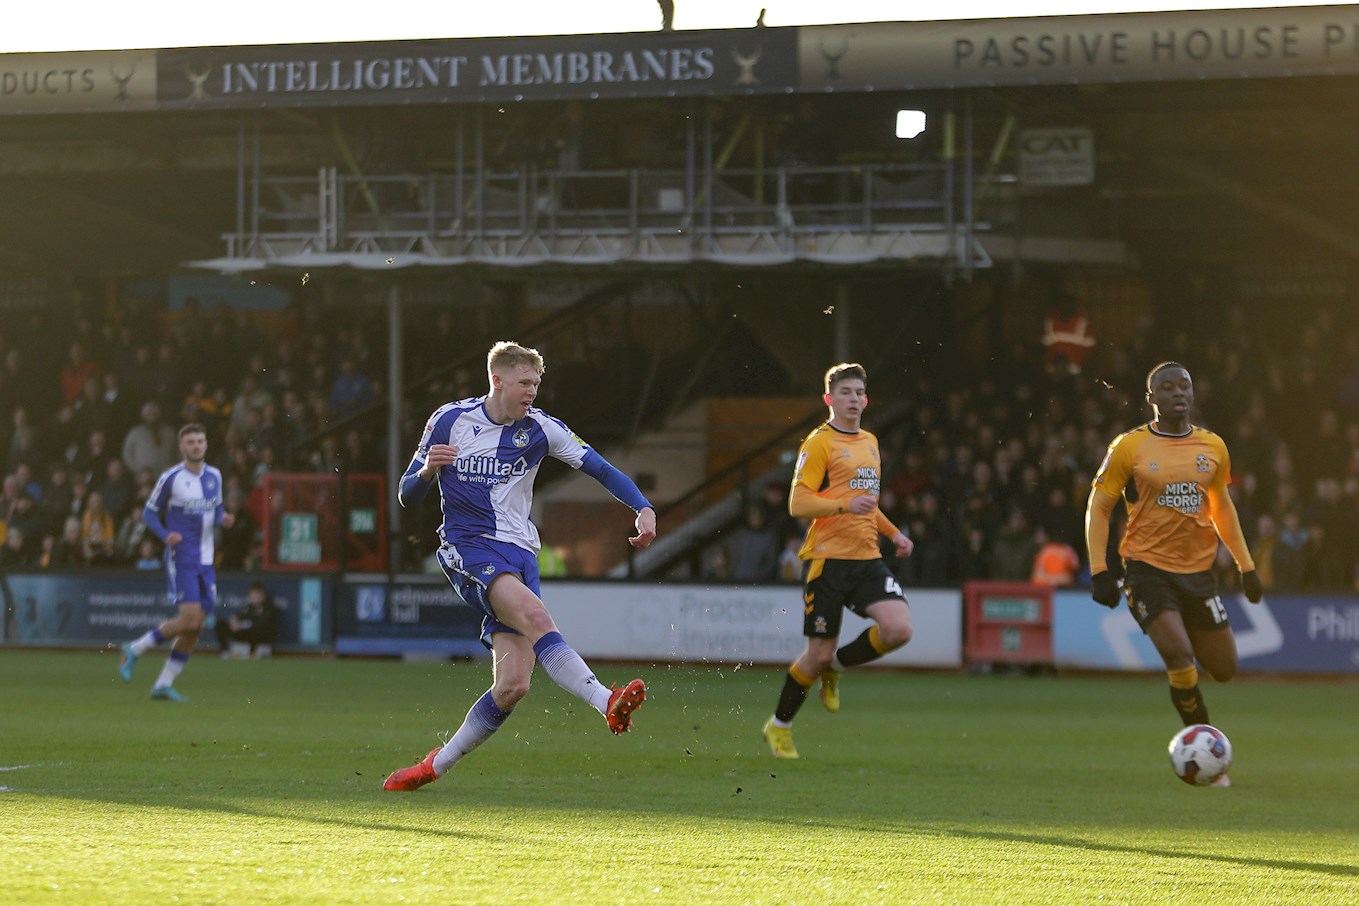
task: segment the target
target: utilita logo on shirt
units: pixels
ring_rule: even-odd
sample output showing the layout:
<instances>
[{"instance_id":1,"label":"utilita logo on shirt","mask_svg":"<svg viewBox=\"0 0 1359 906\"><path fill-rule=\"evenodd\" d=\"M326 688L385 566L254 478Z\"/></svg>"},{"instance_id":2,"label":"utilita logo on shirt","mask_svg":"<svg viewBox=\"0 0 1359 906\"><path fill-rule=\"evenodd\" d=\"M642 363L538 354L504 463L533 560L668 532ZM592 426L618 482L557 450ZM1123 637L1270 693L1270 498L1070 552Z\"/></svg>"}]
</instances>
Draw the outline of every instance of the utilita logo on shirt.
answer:
<instances>
[{"instance_id":1,"label":"utilita logo on shirt","mask_svg":"<svg viewBox=\"0 0 1359 906\"><path fill-rule=\"evenodd\" d=\"M492 456L479 456L457 457L453 464L460 480L473 483L494 484L504 482L511 478L524 475L527 471L527 462L521 457L512 462L501 461Z\"/></svg>"},{"instance_id":2,"label":"utilita logo on shirt","mask_svg":"<svg viewBox=\"0 0 1359 906\"><path fill-rule=\"evenodd\" d=\"M1179 482L1166 485L1163 491L1156 499L1158 505L1174 508L1185 514L1194 514L1200 512L1204 501L1204 495L1202 490L1196 482Z\"/></svg>"}]
</instances>

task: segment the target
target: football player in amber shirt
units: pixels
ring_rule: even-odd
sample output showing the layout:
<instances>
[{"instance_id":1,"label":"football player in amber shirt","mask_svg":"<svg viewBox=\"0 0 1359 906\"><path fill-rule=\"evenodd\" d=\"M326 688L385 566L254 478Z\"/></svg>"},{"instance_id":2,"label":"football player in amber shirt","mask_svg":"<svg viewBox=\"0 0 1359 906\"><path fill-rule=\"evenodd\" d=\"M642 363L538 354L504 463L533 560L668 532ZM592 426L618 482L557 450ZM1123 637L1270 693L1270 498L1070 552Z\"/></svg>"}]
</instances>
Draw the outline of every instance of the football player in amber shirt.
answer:
<instances>
[{"instance_id":1,"label":"football player in amber shirt","mask_svg":"<svg viewBox=\"0 0 1359 906\"><path fill-rule=\"evenodd\" d=\"M1253 604L1261 599L1263 591L1228 491L1231 461L1225 444L1218 435L1188 421L1193 402L1193 380L1183 364L1167 362L1157 365L1147 377L1147 399L1156 414L1152 421L1119 436L1112 442L1094 480L1086 512L1086 531L1095 601L1109 608L1118 607L1121 593L1105 562L1110 515L1120 495L1128 502L1128 526L1118 549L1127 566L1123 590L1134 618L1154 644L1168 671L1171 699L1185 725L1210 722L1198 685L1197 664L1220 683L1232 679L1237 669L1237 647L1211 571L1220 537L1242 572L1242 589Z\"/></svg>"},{"instance_id":2,"label":"football player in amber shirt","mask_svg":"<svg viewBox=\"0 0 1359 906\"><path fill-rule=\"evenodd\" d=\"M799 758L792 740L791 723L817 677L821 677L821 700L829 712L839 710L838 678L845 669L872 661L906 644L911 638L910 611L899 583L880 557L879 534L889 538L901 558L912 553L912 541L877 508L881 485L881 458L877 438L859 426L862 413L867 404L866 371L859 364L843 363L828 369L823 384L831 418L808 435L799 451L789 500L790 515L812 520L798 557L804 561L804 633L807 647L789 669L775 712L762 729L774 757ZM836 650L843 612L847 608L875 623L857 638Z\"/></svg>"}]
</instances>

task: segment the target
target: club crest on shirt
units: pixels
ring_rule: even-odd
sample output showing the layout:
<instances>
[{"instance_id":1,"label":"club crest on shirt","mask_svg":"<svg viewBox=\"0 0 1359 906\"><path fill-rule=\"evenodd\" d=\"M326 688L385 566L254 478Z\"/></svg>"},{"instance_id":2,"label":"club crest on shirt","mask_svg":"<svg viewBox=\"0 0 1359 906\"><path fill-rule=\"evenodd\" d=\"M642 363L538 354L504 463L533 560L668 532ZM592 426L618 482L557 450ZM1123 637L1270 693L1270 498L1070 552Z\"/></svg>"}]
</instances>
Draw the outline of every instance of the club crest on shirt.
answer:
<instances>
[{"instance_id":1,"label":"club crest on shirt","mask_svg":"<svg viewBox=\"0 0 1359 906\"><path fill-rule=\"evenodd\" d=\"M1196 467L1199 472L1207 472L1211 471L1211 468L1209 460L1206 454L1198 454L1196 458Z\"/></svg>"},{"instance_id":2,"label":"club crest on shirt","mask_svg":"<svg viewBox=\"0 0 1359 906\"><path fill-rule=\"evenodd\" d=\"M1148 464L1148 472L1159 472L1159 466L1158 462L1153 461Z\"/></svg>"},{"instance_id":3,"label":"club crest on shirt","mask_svg":"<svg viewBox=\"0 0 1359 906\"><path fill-rule=\"evenodd\" d=\"M490 575L495 572L496 567L492 564L487 564L482 567L481 571L483 575Z\"/></svg>"},{"instance_id":4,"label":"club crest on shirt","mask_svg":"<svg viewBox=\"0 0 1359 906\"><path fill-rule=\"evenodd\" d=\"M512 440L513 445L520 448L527 446L529 439L529 435L527 429L521 428L513 435Z\"/></svg>"}]
</instances>

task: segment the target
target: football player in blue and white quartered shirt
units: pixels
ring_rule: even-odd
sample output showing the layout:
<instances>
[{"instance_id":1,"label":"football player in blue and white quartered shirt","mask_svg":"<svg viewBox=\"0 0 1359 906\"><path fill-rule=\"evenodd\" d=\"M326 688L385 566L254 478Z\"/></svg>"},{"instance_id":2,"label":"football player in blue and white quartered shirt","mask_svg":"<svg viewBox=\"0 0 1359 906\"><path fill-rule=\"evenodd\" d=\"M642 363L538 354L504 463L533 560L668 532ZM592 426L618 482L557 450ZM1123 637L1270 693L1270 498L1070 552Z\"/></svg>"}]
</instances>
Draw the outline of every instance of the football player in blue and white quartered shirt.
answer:
<instances>
[{"instance_id":1,"label":"football player in blue and white quartered shirt","mask_svg":"<svg viewBox=\"0 0 1359 906\"><path fill-rule=\"evenodd\" d=\"M179 430L179 450L184 459L161 474L142 513L148 529L166 544L164 557L168 586L168 598L178 608L178 614L136 640L123 644L119 673L124 681L130 681L138 657L167 639L173 639L171 651L150 695L156 699L180 702L186 700L172 685L186 663L215 604L214 526L232 527L234 516L224 511L222 475L218 469L206 463L207 439L203 425L191 422Z\"/></svg>"},{"instance_id":2,"label":"football player in blue and white quartered shirt","mask_svg":"<svg viewBox=\"0 0 1359 906\"><path fill-rule=\"evenodd\" d=\"M544 368L538 351L509 342L499 342L488 353L489 395L446 404L434 412L398 490L401 504L408 507L422 500L437 477L443 513L438 558L448 578L468 603L483 614L482 641L493 651L493 685L473 706L461 727L442 748L432 751L422 762L393 773L383 787L390 790L412 790L439 777L497 730L527 691L536 660L553 680L600 711L616 735L630 729L630 714L645 699L645 686L639 679L614 692L599 682L582 658L564 641L542 601L536 556L541 539L530 517L533 483L542 461L550 455L591 476L636 513L636 535L628 540L634 548L646 548L656 536L656 513L635 484L562 424L533 406Z\"/></svg>"}]
</instances>

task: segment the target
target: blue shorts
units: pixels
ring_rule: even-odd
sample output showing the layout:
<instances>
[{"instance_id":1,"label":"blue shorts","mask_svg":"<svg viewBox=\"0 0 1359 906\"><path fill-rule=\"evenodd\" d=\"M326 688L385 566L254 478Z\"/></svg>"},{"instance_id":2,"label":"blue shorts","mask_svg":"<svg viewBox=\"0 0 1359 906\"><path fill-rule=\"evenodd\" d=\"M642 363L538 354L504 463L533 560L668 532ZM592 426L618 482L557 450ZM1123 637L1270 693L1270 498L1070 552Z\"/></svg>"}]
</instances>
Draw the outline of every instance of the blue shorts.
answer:
<instances>
[{"instance_id":1,"label":"blue shorts","mask_svg":"<svg viewBox=\"0 0 1359 906\"><path fill-rule=\"evenodd\" d=\"M539 570L536 555L514 544L488 539L473 539L460 542L455 546L447 543L440 547L437 554L441 566L449 581L467 603L483 615L481 641L488 649L492 648L492 637L496 632L520 633L497 619L488 598L488 589L497 576L507 573L517 575L534 594L541 596Z\"/></svg>"},{"instance_id":2,"label":"blue shorts","mask_svg":"<svg viewBox=\"0 0 1359 906\"><path fill-rule=\"evenodd\" d=\"M177 563L172 556L166 556L167 592L170 602L176 606L183 604L199 603L205 614L211 613L215 607L216 589L215 568L210 565Z\"/></svg>"}]
</instances>

